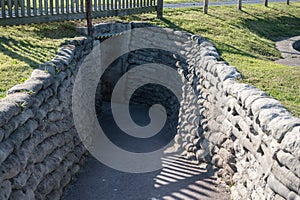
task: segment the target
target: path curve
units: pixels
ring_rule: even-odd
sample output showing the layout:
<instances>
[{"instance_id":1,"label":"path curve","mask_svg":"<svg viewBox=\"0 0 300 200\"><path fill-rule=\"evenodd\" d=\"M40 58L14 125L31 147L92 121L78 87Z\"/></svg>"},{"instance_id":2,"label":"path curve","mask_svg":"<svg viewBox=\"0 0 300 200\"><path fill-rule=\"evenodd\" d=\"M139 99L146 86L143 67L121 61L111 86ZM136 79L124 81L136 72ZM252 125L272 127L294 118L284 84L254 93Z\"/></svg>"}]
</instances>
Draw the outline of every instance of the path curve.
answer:
<instances>
[{"instance_id":1,"label":"path curve","mask_svg":"<svg viewBox=\"0 0 300 200\"><path fill-rule=\"evenodd\" d=\"M280 51L283 58L275 61L275 62L286 65L291 66L300 66L300 52L294 49L293 47L293 43L300 40L300 36L295 36L297 37L284 38L276 42L276 48Z\"/></svg>"},{"instance_id":2,"label":"path curve","mask_svg":"<svg viewBox=\"0 0 300 200\"><path fill-rule=\"evenodd\" d=\"M228 187L223 181L216 178L215 176L217 169L212 166L205 163L197 164L179 155L166 156L161 159L163 169L152 172L137 174L121 172L104 165L92 157L88 157L87 161L79 174L76 182L69 186L62 199L67 200L131 200L207 200L213 199L224 200L230 199L230 192ZM105 106L103 113L99 119L102 123L102 127L106 127L110 133L114 142L126 142L126 148L135 149L136 145L129 140L125 140L117 135L118 128L112 124L113 118L109 106ZM133 113L136 113L140 122L145 121L146 118L142 111L148 110L147 106L135 105ZM160 143L164 140L163 135L156 141L152 141L150 145L155 145L155 143ZM148 148L147 145L141 148Z\"/></svg>"}]
</instances>

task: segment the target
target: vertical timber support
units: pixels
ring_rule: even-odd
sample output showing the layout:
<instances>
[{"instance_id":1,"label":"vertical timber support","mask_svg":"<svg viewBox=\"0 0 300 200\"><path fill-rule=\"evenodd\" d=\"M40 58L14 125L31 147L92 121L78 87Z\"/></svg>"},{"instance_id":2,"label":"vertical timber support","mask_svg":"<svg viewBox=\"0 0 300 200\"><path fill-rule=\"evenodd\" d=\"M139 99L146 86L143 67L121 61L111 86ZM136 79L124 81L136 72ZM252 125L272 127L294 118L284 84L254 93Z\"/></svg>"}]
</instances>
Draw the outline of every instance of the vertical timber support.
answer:
<instances>
[{"instance_id":1,"label":"vertical timber support","mask_svg":"<svg viewBox=\"0 0 300 200\"><path fill-rule=\"evenodd\" d=\"M163 0L158 0L157 3L157 17L158 19L162 19L163 17Z\"/></svg>"},{"instance_id":2,"label":"vertical timber support","mask_svg":"<svg viewBox=\"0 0 300 200\"><path fill-rule=\"evenodd\" d=\"M290 5L290 0L287 0L286 3L288 5Z\"/></svg>"},{"instance_id":3,"label":"vertical timber support","mask_svg":"<svg viewBox=\"0 0 300 200\"><path fill-rule=\"evenodd\" d=\"M207 14L208 12L208 0L204 0L203 11L204 14Z\"/></svg>"},{"instance_id":4,"label":"vertical timber support","mask_svg":"<svg viewBox=\"0 0 300 200\"><path fill-rule=\"evenodd\" d=\"M91 0L85 0L86 4L86 17L87 23L88 35L91 36L93 35L92 18L91 20Z\"/></svg>"},{"instance_id":5,"label":"vertical timber support","mask_svg":"<svg viewBox=\"0 0 300 200\"><path fill-rule=\"evenodd\" d=\"M238 4L237 7L238 5L238 10L242 10L242 0L238 0Z\"/></svg>"},{"instance_id":6,"label":"vertical timber support","mask_svg":"<svg viewBox=\"0 0 300 200\"><path fill-rule=\"evenodd\" d=\"M265 0L264 3L265 7L268 7L268 0Z\"/></svg>"}]
</instances>

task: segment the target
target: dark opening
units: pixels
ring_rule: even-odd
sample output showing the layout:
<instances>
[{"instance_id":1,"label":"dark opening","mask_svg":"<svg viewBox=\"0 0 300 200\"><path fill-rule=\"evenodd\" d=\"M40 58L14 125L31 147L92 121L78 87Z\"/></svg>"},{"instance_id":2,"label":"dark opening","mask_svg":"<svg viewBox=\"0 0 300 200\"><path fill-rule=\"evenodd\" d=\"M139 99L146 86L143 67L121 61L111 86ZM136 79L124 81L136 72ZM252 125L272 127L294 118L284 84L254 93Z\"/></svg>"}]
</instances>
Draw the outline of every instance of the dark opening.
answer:
<instances>
[{"instance_id":1,"label":"dark opening","mask_svg":"<svg viewBox=\"0 0 300 200\"><path fill-rule=\"evenodd\" d=\"M297 41L293 43L293 48L298 51L300 51L300 40Z\"/></svg>"}]
</instances>

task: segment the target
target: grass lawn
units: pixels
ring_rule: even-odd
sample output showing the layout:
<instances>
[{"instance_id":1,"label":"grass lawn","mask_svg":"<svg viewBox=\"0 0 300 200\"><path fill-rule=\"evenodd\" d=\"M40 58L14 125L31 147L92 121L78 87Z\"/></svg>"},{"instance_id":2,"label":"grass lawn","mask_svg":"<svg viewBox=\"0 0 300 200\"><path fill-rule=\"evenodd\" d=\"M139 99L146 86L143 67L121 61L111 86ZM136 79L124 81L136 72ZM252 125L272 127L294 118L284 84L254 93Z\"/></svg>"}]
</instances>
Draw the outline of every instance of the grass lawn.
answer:
<instances>
[{"instance_id":1,"label":"grass lawn","mask_svg":"<svg viewBox=\"0 0 300 200\"><path fill-rule=\"evenodd\" d=\"M167 4L171 4L182 3L197 2L202 2L205 0L164 0L164 3ZM229 0L209 0L209 2L218 2L227 1L231 1Z\"/></svg>"},{"instance_id":2,"label":"grass lawn","mask_svg":"<svg viewBox=\"0 0 300 200\"><path fill-rule=\"evenodd\" d=\"M156 19L154 14L132 15L134 16L104 19L105 21L118 20L130 21L135 20L147 21L159 25L176 29L189 31L189 32L201 35L213 41L216 45L224 60L228 61L231 65L235 66L241 71L244 76L243 82L252 84L261 89L280 101L295 115L300 117L300 67L290 67L274 63L272 60L280 58L280 54L275 47L275 39L290 36L300 35L300 3L298 2L287 6L283 3L271 3L268 8L261 5L245 5L242 11L238 11L235 6L213 7L209 7L209 15L202 14L201 8L165 9L163 21ZM67 22L65 23L57 23L38 25L23 26L0 28L0 37L1 41L0 46L0 95L4 96L5 90L17 83L19 83L28 77L32 69L36 67L41 63L53 57L59 45L65 38L77 35L72 28L73 22ZM104 20L93 20L99 22Z\"/></svg>"},{"instance_id":3,"label":"grass lawn","mask_svg":"<svg viewBox=\"0 0 300 200\"><path fill-rule=\"evenodd\" d=\"M164 3L167 4L173 4L182 3L197 2L204 2L204 0L164 0ZM231 2L234 0L209 0L209 4L211 2ZM253 0L241 0L244 2L253 2ZM237 1L235 0L234 2L237 4ZM281 1L284 2L284 0ZM262 3L263 5L263 0ZM271 2L270 0L269 2Z\"/></svg>"},{"instance_id":4,"label":"grass lawn","mask_svg":"<svg viewBox=\"0 0 300 200\"><path fill-rule=\"evenodd\" d=\"M50 60L50 59L54 57L61 43L67 38L73 37L77 35L72 25L68 23L50 23L52 24L14 26L12 27L0 27L0 98L5 96L5 91L14 85L25 81L30 75L33 69L39 67L40 64Z\"/></svg>"}]
</instances>

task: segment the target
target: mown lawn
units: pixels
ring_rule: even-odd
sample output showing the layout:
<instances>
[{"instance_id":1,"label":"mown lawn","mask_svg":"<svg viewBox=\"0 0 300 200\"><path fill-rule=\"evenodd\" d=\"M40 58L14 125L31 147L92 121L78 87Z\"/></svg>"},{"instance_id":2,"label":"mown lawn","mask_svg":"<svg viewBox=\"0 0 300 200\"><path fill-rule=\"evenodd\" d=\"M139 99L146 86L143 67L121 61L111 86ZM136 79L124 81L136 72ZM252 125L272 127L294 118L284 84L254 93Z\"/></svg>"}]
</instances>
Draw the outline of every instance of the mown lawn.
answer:
<instances>
[{"instance_id":1,"label":"mown lawn","mask_svg":"<svg viewBox=\"0 0 300 200\"><path fill-rule=\"evenodd\" d=\"M202 2L205 0L164 0L164 3L167 4L172 4L183 3L198 2ZM217 2L228 1L232 1L230 0L209 0L209 2Z\"/></svg>"},{"instance_id":2,"label":"mown lawn","mask_svg":"<svg viewBox=\"0 0 300 200\"><path fill-rule=\"evenodd\" d=\"M153 15L146 14L141 16L131 16L128 20L137 20L150 21L153 23L171 28L184 30L204 36L214 42L223 59L232 65L237 67L244 76L243 82L254 85L280 101L296 116L300 117L300 67L293 67L277 64L272 61L281 57L280 53L275 46L275 40L279 38L300 35L300 2L292 3L292 6L287 6L283 3L271 3L268 8L261 5L245 5L242 11L238 11L235 6L209 7L209 15L204 15L201 11L201 7L195 8L188 8L172 10L173 9L165 10L164 14L165 20L161 20L153 19Z\"/></svg>"},{"instance_id":3,"label":"mown lawn","mask_svg":"<svg viewBox=\"0 0 300 200\"><path fill-rule=\"evenodd\" d=\"M77 35L75 31L74 26L68 23L50 23L52 24L32 25L28 25L8 27L0 27L0 98L5 96L6 90L14 85L25 81L30 76L32 69L39 67L40 64L49 60L54 57L61 43L67 38L73 37Z\"/></svg>"},{"instance_id":4,"label":"mown lawn","mask_svg":"<svg viewBox=\"0 0 300 200\"><path fill-rule=\"evenodd\" d=\"M300 116L300 67L290 67L274 63L273 60L280 58L280 54L275 47L275 39L290 36L300 35L300 2L287 6L283 3L273 3L267 8L262 5L245 5L242 11L238 11L235 6L213 7L209 7L209 15L204 15L201 11L202 7L178 9L165 9L163 21L156 19L154 14L133 15L128 17L112 18L107 19L104 21L118 20L129 21L134 20L145 21L166 27L188 31L192 33L201 35L213 41L216 45L224 60L228 61L231 65L235 66L241 71L244 76L243 82L250 83L267 92L268 94L282 102L294 115ZM0 95L4 96L6 90L13 85L22 81L29 76L32 69L36 67L41 63L53 57L59 45L65 38L77 35L72 28L73 22L67 22L65 23L55 23L49 24L0 28L0 37L1 41L0 46ZM99 22L104 20L93 20Z\"/></svg>"}]
</instances>

